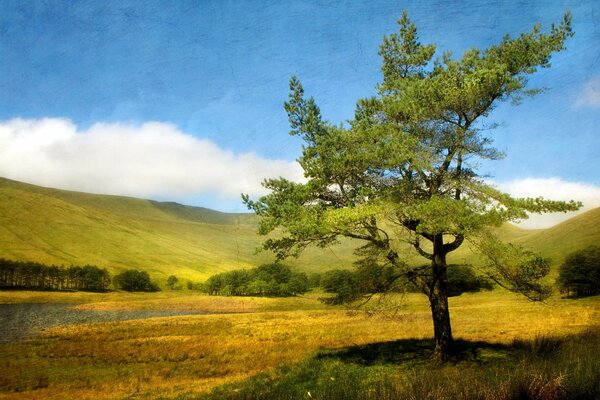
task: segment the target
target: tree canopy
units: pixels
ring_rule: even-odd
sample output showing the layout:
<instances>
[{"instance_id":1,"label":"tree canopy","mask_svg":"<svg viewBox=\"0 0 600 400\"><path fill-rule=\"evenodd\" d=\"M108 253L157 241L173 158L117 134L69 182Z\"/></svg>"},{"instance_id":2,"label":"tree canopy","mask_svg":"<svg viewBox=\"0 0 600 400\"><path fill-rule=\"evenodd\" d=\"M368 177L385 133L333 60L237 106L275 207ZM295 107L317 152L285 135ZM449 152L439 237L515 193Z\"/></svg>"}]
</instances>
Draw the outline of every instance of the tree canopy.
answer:
<instances>
[{"instance_id":1,"label":"tree canopy","mask_svg":"<svg viewBox=\"0 0 600 400\"><path fill-rule=\"evenodd\" d=\"M576 297L588 296L600 294L600 247L596 246L589 247L569 254L559 269L559 276L557 280L560 290L568 296L572 295Z\"/></svg>"},{"instance_id":2,"label":"tree canopy","mask_svg":"<svg viewBox=\"0 0 600 400\"><path fill-rule=\"evenodd\" d=\"M141 271L134 269L130 269L114 276L113 283L116 288L131 292L138 291L153 292L161 290L156 283L151 280L149 274L145 271Z\"/></svg>"},{"instance_id":3,"label":"tree canopy","mask_svg":"<svg viewBox=\"0 0 600 400\"><path fill-rule=\"evenodd\" d=\"M304 294L308 289L308 278L306 274L301 272L293 272L290 267L279 263L272 263L270 264L264 264L252 269L233 270L211 276L204 284L204 289L208 294L215 295L250 296L292 296Z\"/></svg>"},{"instance_id":4,"label":"tree canopy","mask_svg":"<svg viewBox=\"0 0 600 400\"><path fill-rule=\"evenodd\" d=\"M499 159L504 155L492 146L491 125L486 119L499 102L511 100L517 104L523 97L539 93L539 88L527 88L528 77L540 68L549 68L551 54L563 50L565 41L573 35L570 14L566 14L560 24L544 34L539 26L514 38L506 35L495 45L483 50L470 49L457 59L447 52L434 59L436 45L420 43L416 27L404 12L398 21L399 32L384 37L380 50L383 78L375 96L357 100L354 118L345 124L336 125L324 120L314 98L306 98L299 79L291 77L289 98L285 105L291 128L290 134L301 136L305 143L299 160L307 181L299 184L282 178L265 180L263 185L272 192L256 200L243 196L245 203L261 217L259 233L277 233L264 242L264 248L273 251L279 259L297 255L309 245L329 246L344 236L364 242L357 252L359 265L371 265L386 270L386 280L374 289L383 290L399 278L408 279L430 298L437 357L444 359L452 343L452 337L448 304L446 255L460 247L467 237L487 258L486 269L488 276L503 286L534 299L543 299L549 292L539 281L547 272L547 263L540 257L494 239L490 229L503 223L527 218L528 212L540 213L573 210L579 207L578 203L552 201L541 198L514 198L500 191L477 173L478 161ZM410 265L401 245L406 242L429 263L426 267Z\"/></svg>"}]
</instances>

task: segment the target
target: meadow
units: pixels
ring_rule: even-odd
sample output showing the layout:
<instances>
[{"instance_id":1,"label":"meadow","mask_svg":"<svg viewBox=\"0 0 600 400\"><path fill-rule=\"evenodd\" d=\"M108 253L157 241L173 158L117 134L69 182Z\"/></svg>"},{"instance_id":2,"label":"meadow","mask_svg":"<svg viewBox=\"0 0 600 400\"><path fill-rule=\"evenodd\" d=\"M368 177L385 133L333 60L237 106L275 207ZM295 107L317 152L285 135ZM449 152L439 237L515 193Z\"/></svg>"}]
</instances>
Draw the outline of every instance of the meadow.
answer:
<instances>
[{"instance_id":1,"label":"meadow","mask_svg":"<svg viewBox=\"0 0 600 400\"><path fill-rule=\"evenodd\" d=\"M0 291L1 304L40 303L68 304L76 310L103 311L163 310L213 313L50 327L32 339L0 345L0 399L196 399L309 399L361 398L366 399L543 399L600 398L600 334L600 296L582 299L562 299L558 293L543 303L532 303L501 289L450 298L453 332L460 351L444 366L429 361L433 331L427 297L414 293L390 295L378 298L361 311L325 305L318 300L322 293L286 298L208 296L191 290L165 290L156 293ZM182 281L201 282L215 273L260 265L273 260L270 254L253 252L263 239L257 235L255 216L223 213L205 209L124 197L94 195L38 187L0 178L0 250L6 258L63 265L91 263L106 268L113 274L129 268L143 269L164 287L167 276L174 274ZM548 229L528 231L508 224L497 229L498 236L550 257L552 267L547 283L553 283L565 255L600 241L600 207ZM354 243L345 242L332 248L311 250L289 263L295 271L312 272L352 266ZM467 243L451 256L450 263L477 265L478 261Z\"/></svg>"},{"instance_id":2,"label":"meadow","mask_svg":"<svg viewBox=\"0 0 600 400\"><path fill-rule=\"evenodd\" d=\"M559 398L574 387L584 387L584 393L600 393L597 355L600 348L600 297L570 300L555 296L543 304L533 303L501 290L464 295L450 299L454 333L464 351L452 362L442 366L428 363L429 339L432 335L431 319L426 297L413 293L387 296L372 303L367 312L327 306L318 301L321 293L289 298L215 297L183 291L136 294L116 292L107 293L0 292L0 303L42 302L73 303L74 307L91 310L126 309L162 309L208 311L216 314L158 318L56 327L31 340L0 346L0 399L51 399L200 398L348 398L417 398L427 390L431 398L476 398L474 390L491 395L483 398ZM513 397L518 390L538 393L539 397Z\"/></svg>"}]
</instances>

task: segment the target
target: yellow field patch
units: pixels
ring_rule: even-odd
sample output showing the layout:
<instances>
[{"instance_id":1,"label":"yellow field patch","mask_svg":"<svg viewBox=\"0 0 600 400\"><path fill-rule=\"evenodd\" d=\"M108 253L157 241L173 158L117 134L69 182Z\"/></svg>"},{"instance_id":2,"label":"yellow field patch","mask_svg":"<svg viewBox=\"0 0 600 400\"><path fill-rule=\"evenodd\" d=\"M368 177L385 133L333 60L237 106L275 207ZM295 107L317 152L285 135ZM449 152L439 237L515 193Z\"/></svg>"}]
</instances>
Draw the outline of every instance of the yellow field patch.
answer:
<instances>
[{"instance_id":1,"label":"yellow field patch","mask_svg":"<svg viewBox=\"0 0 600 400\"><path fill-rule=\"evenodd\" d=\"M0 346L0 398L81 398L108 399L132 396L165 397L203 393L217 385L245 378L287 363L298 361L317 351L408 338L426 338L432 336L431 318L425 296L406 294L403 310L393 316L383 313L370 316L364 313L325 307L313 297L288 299L197 297L181 296L167 299L156 293L157 298L147 297L147 302L137 300L120 304L136 307L190 307L194 299L198 308L209 307L228 309L242 301L254 312L186 316L59 327L49 330L41 337L27 342ZM509 343L516 338L529 339L541 335L564 335L577 332L598 324L600 313L600 299L565 300L556 298L545 304L534 304L509 293L494 291L451 298L452 319L455 338ZM119 303L86 303L85 308L107 309Z\"/></svg>"}]
</instances>

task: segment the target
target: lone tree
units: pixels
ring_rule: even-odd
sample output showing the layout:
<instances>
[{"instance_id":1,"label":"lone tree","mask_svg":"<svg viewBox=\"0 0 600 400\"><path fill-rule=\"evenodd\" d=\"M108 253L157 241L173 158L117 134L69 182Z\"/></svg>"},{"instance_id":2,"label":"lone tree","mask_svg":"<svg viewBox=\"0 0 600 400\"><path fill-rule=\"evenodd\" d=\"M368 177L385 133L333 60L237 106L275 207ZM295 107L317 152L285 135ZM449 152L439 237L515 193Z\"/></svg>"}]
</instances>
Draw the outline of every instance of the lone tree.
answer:
<instances>
[{"instance_id":1,"label":"lone tree","mask_svg":"<svg viewBox=\"0 0 600 400\"><path fill-rule=\"evenodd\" d=\"M290 135L300 135L305 142L299 162L307 179L306 183L295 183L282 178L265 180L263 185L272 191L256 201L242 195L245 203L261 217L259 233L267 234L276 230L277 235L265 241L263 247L274 252L278 259L297 255L309 245L328 246L343 236L365 242L357 251L359 268L379 268L385 272L375 288L382 292L400 279L411 281L429 298L434 327L435 357L445 361L453 342L448 304L447 273L447 255L459 248L467 237L485 257L488 276L501 285L535 300L543 299L550 292L540 281L548 272L548 265L542 258L494 239L490 229L505 222L527 218L527 212L541 213L574 210L580 207L579 203L550 201L539 198L518 199L501 192L480 177L476 171L478 159L500 159L503 155L492 147L492 140L487 135L490 125L482 122L499 102L535 94L540 89L526 89L528 76L541 67L547 69L552 54L564 49L564 41L573 35L568 12L559 26L552 26L549 33L542 33L539 25L515 38L505 36L499 43L484 50L470 49L457 60L448 53L432 62L436 46L420 44L415 26L404 12L399 21L399 33L384 37L378 54L383 58L383 81L377 88L377 96L358 100L354 118L345 125L334 125L324 120L313 98L305 98L303 88L296 76L291 79L289 100L285 104L291 127ZM415 267L407 262L406 248L429 260L426 266Z\"/></svg>"},{"instance_id":2,"label":"lone tree","mask_svg":"<svg viewBox=\"0 0 600 400\"><path fill-rule=\"evenodd\" d=\"M172 290L174 290L175 286L179 281L179 280L176 276L172 275L167 278L167 282L166 285Z\"/></svg>"}]
</instances>

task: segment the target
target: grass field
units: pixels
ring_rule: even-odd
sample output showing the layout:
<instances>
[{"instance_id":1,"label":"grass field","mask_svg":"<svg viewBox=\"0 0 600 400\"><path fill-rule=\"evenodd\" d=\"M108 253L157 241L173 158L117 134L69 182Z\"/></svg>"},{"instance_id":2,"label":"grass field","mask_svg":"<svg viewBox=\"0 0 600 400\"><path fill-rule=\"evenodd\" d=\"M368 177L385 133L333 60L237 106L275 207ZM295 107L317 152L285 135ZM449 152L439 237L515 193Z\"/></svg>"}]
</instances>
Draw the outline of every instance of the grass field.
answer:
<instances>
[{"instance_id":1,"label":"grass field","mask_svg":"<svg viewBox=\"0 0 600 400\"><path fill-rule=\"evenodd\" d=\"M316 385L318 398L344 388L343 378L362 383L359 392L374 379L381 390L398 390L398 379L409 369L414 372L429 370L430 366L414 370L411 354L426 363L427 342L419 342L432 336L431 319L425 297L417 294L390 297L380 303L382 309L373 315L325 306L317 300L318 294L295 298L278 299L258 298L226 298L180 293L163 293L136 295L120 293L103 294L3 292L0 301L25 302L76 302L86 309L114 309L165 308L231 312L226 314L156 318L143 320L68 326L50 329L42 337L21 343L0 346L0 398L21 399L42 398L46 399L195 398L199 396L249 398L274 390L302 393L304 399L306 385ZM553 298L545 304L534 304L507 292L497 291L451 297L451 309L455 337L468 343L483 342L477 345L478 358L465 360L443 367L445 380L464 369L477 376L475 365L499 366L494 373L496 384L507 383L515 377L505 368L513 363L522 367L524 346L514 346L548 336L561 340L599 326L600 302L599 297L576 300ZM376 345L378 357L408 354L408 360L387 362L341 361L339 354L367 349ZM322 381L327 373L342 380L338 385ZM585 346L599 346L597 337ZM573 366L559 363L558 369ZM282 382L278 390L274 382ZM378 398L373 394L362 398ZM210 391L229 383L215 392Z\"/></svg>"},{"instance_id":2,"label":"grass field","mask_svg":"<svg viewBox=\"0 0 600 400\"><path fill-rule=\"evenodd\" d=\"M0 399L156 399L212 398L217 399L325 399L348 398L377 399L543 399L600 398L600 297L566 301L557 295L540 305L500 290L450 298L453 329L460 351L447 365L432 365L427 356L431 348L432 324L427 299L420 294L390 295L378 299L361 312L319 303L320 292L292 298L213 297L186 290L155 293L89 293L0 291L0 303L67 303L81 310L173 310L210 312L215 314L171 317L56 327L31 340L0 345ZM113 196L104 196L42 188L0 178L0 253L4 258L63 264L96 264L115 273L127 268L145 269L164 286L167 275L175 274L182 280L200 281L219 271L252 267L272 260L272 255L253 253L262 240L257 234L255 216L224 213L176 204ZM507 224L496 231L504 239L542 253L553 261L550 282L556 277L557 267L569 252L600 242L600 209L595 209L547 230L526 231ZM307 251L300 259L290 262L295 268L308 272L351 266L355 243L345 242L331 249ZM467 243L448 259L453 263L478 264Z\"/></svg>"}]
</instances>

